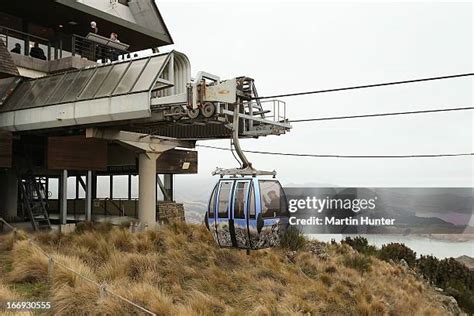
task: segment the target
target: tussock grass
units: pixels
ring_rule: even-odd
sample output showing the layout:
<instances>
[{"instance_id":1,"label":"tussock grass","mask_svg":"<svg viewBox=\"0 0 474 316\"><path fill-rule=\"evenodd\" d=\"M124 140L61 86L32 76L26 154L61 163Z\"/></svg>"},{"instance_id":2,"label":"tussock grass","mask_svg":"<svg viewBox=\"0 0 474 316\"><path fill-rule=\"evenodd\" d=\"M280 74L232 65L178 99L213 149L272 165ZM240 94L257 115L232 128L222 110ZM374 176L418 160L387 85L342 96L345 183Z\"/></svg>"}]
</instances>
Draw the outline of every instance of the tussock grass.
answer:
<instances>
[{"instance_id":1,"label":"tussock grass","mask_svg":"<svg viewBox=\"0 0 474 316\"><path fill-rule=\"evenodd\" d=\"M108 289L141 305L160 315L242 315L253 314L264 315L323 314L366 315L438 315L447 314L431 287L417 278L408 270L394 263L387 262L360 254L347 245L335 244L316 247L301 240L296 233L285 248L252 251L249 256L242 250L218 248L205 227L175 223L155 231L131 233L126 229L103 225L98 228L86 223L78 232L66 235L50 233L37 236L36 241L57 260L100 284L106 283ZM71 272L55 265L52 279L48 277L47 259L26 241L16 241L12 250L13 270L6 275L11 282L48 282L55 315L103 314L108 315L142 315L139 310L111 295L100 297L96 286L79 278Z\"/></svg>"}]
</instances>

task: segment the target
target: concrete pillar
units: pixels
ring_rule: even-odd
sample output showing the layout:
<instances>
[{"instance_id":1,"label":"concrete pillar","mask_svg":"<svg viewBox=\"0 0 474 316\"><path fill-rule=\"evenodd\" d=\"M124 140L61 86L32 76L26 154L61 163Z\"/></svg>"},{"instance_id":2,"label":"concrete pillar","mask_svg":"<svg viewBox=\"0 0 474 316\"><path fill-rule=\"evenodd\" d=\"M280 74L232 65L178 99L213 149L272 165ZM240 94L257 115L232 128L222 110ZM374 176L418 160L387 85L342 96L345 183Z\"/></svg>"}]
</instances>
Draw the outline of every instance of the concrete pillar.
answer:
<instances>
[{"instance_id":1,"label":"concrete pillar","mask_svg":"<svg viewBox=\"0 0 474 316\"><path fill-rule=\"evenodd\" d=\"M60 214L60 224L66 224L67 222L67 186L68 172L67 170L63 170L60 177L59 182L60 188L59 192Z\"/></svg>"},{"instance_id":2,"label":"concrete pillar","mask_svg":"<svg viewBox=\"0 0 474 316\"><path fill-rule=\"evenodd\" d=\"M139 153L139 190L138 213L138 218L140 223L145 224L150 228L154 228L156 224L156 161L160 154L158 153L148 153Z\"/></svg>"},{"instance_id":3,"label":"concrete pillar","mask_svg":"<svg viewBox=\"0 0 474 316\"><path fill-rule=\"evenodd\" d=\"M17 204L18 194L18 179L16 173L13 169L7 169L0 172L0 217L3 217L8 220L13 217L17 216L18 202Z\"/></svg>"},{"instance_id":4,"label":"concrete pillar","mask_svg":"<svg viewBox=\"0 0 474 316\"><path fill-rule=\"evenodd\" d=\"M87 221L91 221L92 205L92 171L88 170L90 171L87 171L86 182L85 202L85 216Z\"/></svg>"}]
</instances>

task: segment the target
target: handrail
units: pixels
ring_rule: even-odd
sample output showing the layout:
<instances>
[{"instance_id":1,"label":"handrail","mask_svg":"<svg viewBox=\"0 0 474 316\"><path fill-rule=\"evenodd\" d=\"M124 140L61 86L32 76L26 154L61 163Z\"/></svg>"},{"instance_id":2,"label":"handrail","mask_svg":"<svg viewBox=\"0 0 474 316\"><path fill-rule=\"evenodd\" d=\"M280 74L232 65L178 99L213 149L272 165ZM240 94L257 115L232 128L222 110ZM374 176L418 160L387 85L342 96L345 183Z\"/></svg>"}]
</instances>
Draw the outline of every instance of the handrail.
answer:
<instances>
[{"instance_id":1,"label":"handrail","mask_svg":"<svg viewBox=\"0 0 474 316\"><path fill-rule=\"evenodd\" d=\"M102 44L91 40L85 37L73 33L72 37L71 54L74 56L79 55L93 61L100 60L107 61L109 60L114 61L118 59L118 56L128 54L130 53L128 51L117 48L107 45Z\"/></svg>"},{"instance_id":2,"label":"handrail","mask_svg":"<svg viewBox=\"0 0 474 316\"><path fill-rule=\"evenodd\" d=\"M0 222L2 222L8 227L12 230L14 231L17 229L14 227L5 220L4 218L0 217Z\"/></svg>"},{"instance_id":3,"label":"handrail","mask_svg":"<svg viewBox=\"0 0 474 316\"><path fill-rule=\"evenodd\" d=\"M5 37L5 45L9 50L8 43L8 39L9 37L25 41L25 46L23 47L24 55L29 56L31 52L31 48L30 48L28 43L31 41L35 42L39 44L47 45L47 53L43 52L46 60L51 60L51 51L52 43L49 39L38 36L20 31L3 26L0 25L0 34L3 34Z\"/></svg>"},{"instance_id":4,"label":"handrail","mask_svg":"<svg viewBox=\"0 0 474 316\"><path fill-rule=\"evenodd\" d=\"M34 35L20 31L10 28L4 26L0 26L0 30L2 30L4 29L10 32L11 32L26 36L33 38L35 38L45 42L49 42L51 41L47 39L39 36Z\"/></svg>"}]
</instances>

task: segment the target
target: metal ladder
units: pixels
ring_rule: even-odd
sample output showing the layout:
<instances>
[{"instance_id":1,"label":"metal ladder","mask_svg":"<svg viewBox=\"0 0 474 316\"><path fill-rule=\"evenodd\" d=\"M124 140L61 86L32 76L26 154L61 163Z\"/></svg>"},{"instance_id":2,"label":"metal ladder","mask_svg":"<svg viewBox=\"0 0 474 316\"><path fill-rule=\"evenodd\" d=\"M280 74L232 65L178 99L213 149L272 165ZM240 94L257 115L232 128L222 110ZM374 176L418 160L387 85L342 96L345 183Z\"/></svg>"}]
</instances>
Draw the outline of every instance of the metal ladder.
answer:
<instances>
[{"instance_id":1,"label":"metal ladder","mask_svg":"<svg viewBox=\"0 0 474 316\"><path fill-rule=\"evenodd\" d=\"M35 177L31 171L28 171L24 178L20 180L21 203L22 203L23 214L27 213L31 221L33 229L37 231L45 229L51 229L51 222L50 222L46 199L47 195L45 188L44 179Z\"/></svg>"}]
</instances>

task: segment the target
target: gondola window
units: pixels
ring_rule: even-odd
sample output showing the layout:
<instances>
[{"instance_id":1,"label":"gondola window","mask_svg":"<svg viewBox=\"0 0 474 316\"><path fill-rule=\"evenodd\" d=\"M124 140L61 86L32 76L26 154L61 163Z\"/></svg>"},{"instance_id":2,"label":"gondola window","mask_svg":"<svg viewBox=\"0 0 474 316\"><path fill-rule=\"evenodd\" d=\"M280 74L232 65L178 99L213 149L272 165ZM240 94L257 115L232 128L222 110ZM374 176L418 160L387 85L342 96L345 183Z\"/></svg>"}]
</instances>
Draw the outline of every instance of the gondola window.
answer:
<instances>
[{"instance_id":1,"label":"gondola window","mask_svg":"<svg viewBox=\"0 0 474 316\"><path fill-rule=\"evenodd\" d=\"M277 181L265 180L259 182L260 186L260 190L262 209L262 214L263 218L268 218L279 217L285 212L281 210L281 187Z\"/></svg>"},{"instance_id":2,"label":"gondola window","mask_svg":"<svg viewBox=\"0 0 474 316\"><path fill-rule=\"evenodd\" d=\"M218 202L218 217L221 218L227 218L230 204L230 194L232 187L233 182L229 181L222 181L220 186Z\"/></svg>"},{"instance_id":3,"label":"gondola window","mask_svg":"<svg viewBox=\"0 0 474 316\"><path fill-rule=\"evenodd\" d=\"M255 219L256 217L255 201L254 192L254 187L252 184L250 188L249 199L249 203L248 208L249 218L251 219Z\"/></svg>"},{"instance_id":4,"label":"gondola window","mask_svg":"<svg viewBox=\"0 0 474 316\"><path fill-rule=\"evenodd\" d=\"M244 210L246 201L247 200L246 195L247 190L248 186L248 182L237 182L234 197L234 217L236 218L243 219L245 218L245 214Z\"/></svg>"},{"instance_id":5,"label":"gondola window","mask_svg":"<svg viewBox=\"0 0 474 316\"><path fill-rule=\"evenodd\" d=\"M215 206L215 200L217 188L217 185L213 190L213 192L212 192L209 204L208 215L209 218L214 218Z\"/></svg>"}]
</instances>

